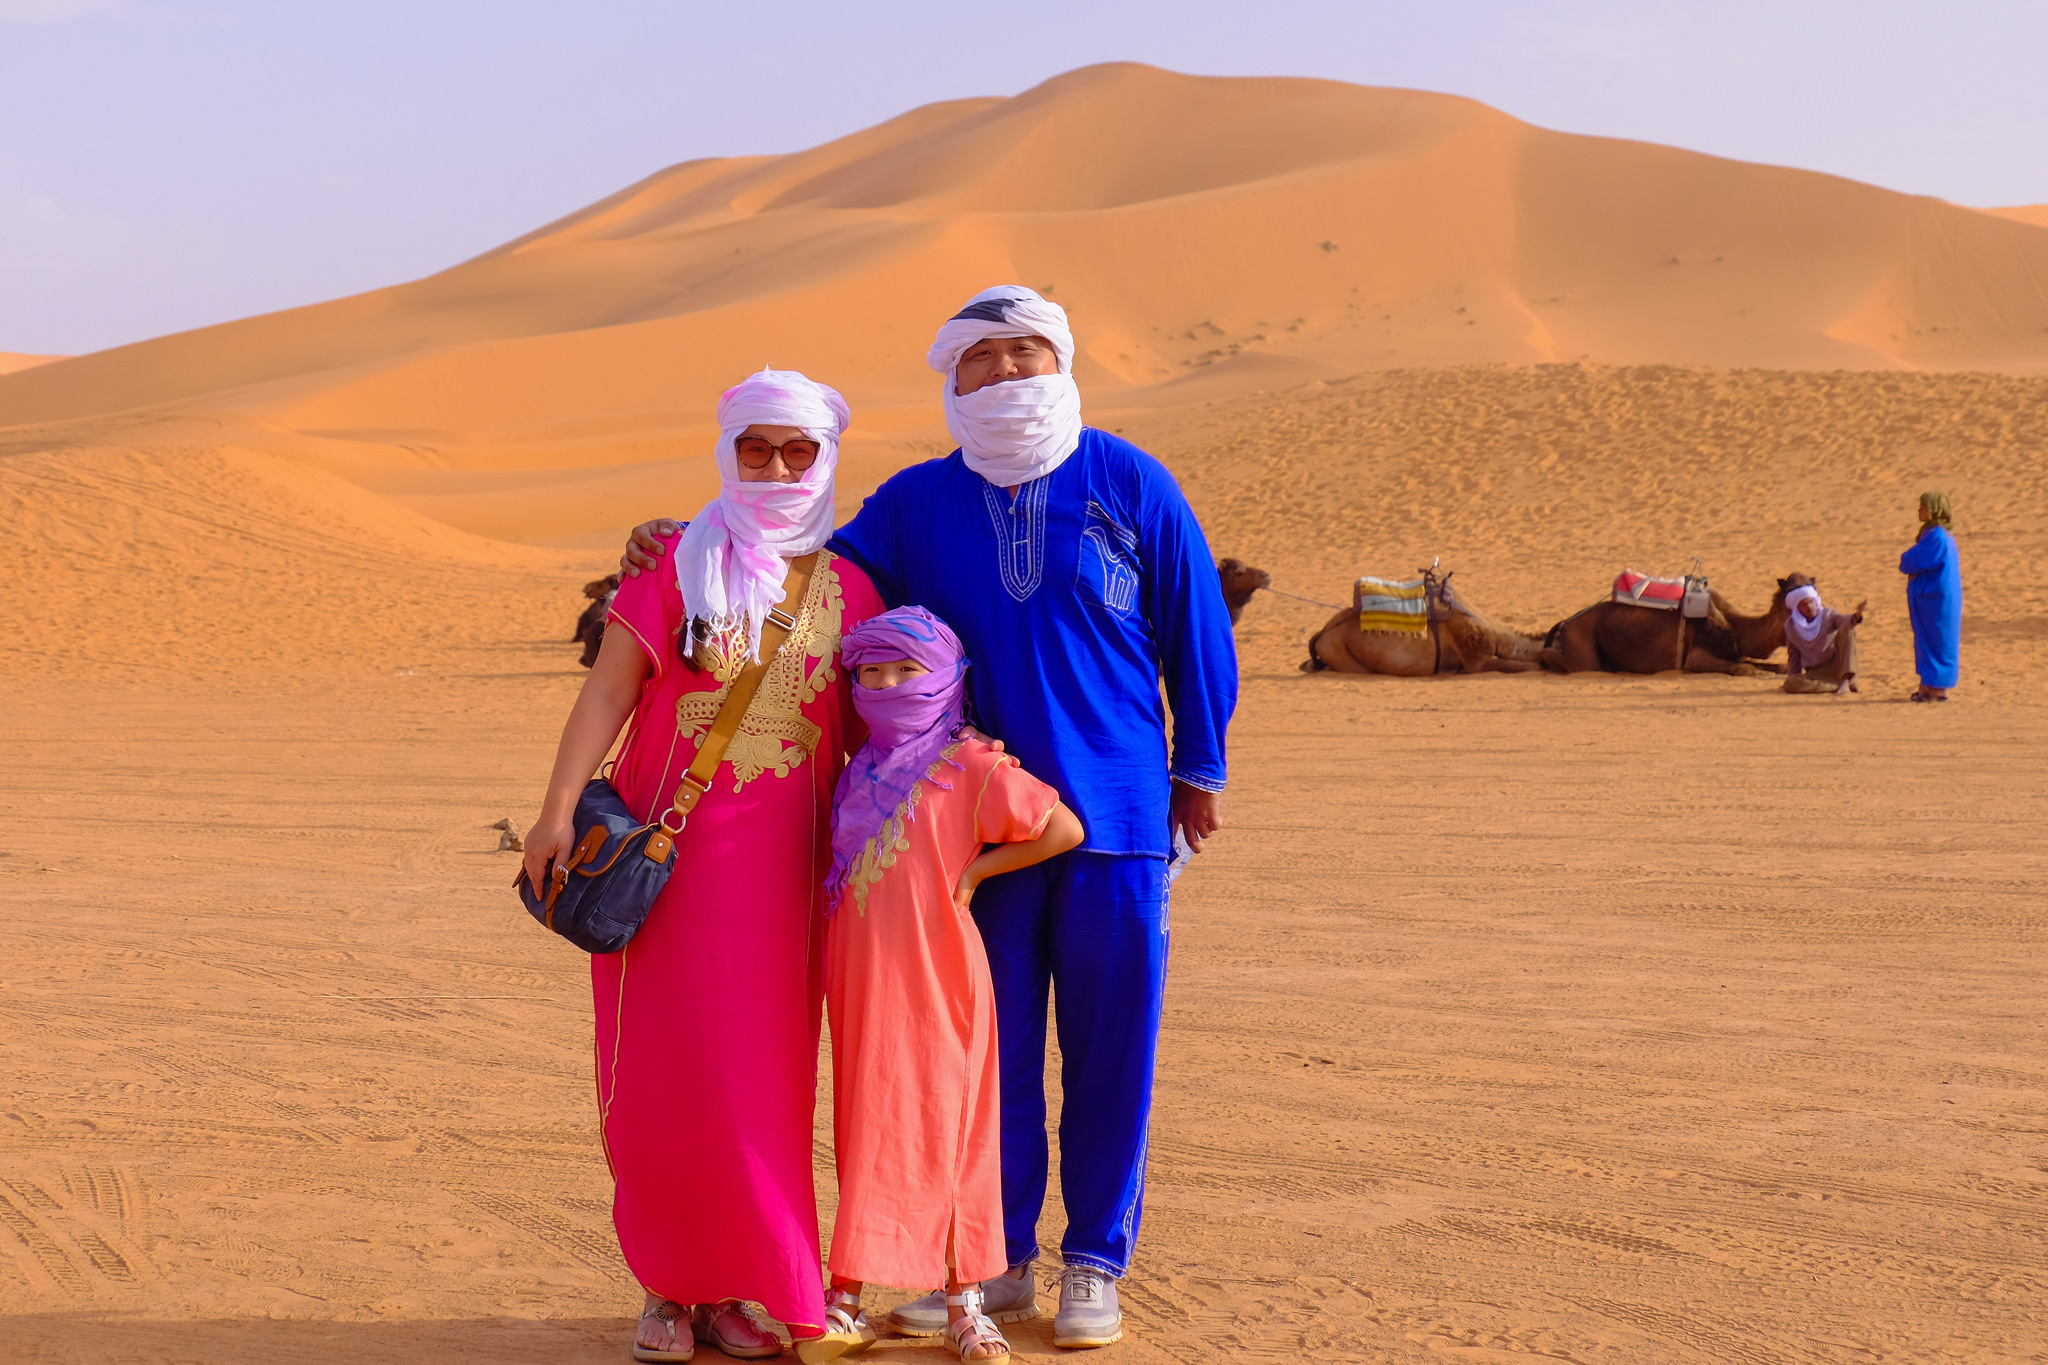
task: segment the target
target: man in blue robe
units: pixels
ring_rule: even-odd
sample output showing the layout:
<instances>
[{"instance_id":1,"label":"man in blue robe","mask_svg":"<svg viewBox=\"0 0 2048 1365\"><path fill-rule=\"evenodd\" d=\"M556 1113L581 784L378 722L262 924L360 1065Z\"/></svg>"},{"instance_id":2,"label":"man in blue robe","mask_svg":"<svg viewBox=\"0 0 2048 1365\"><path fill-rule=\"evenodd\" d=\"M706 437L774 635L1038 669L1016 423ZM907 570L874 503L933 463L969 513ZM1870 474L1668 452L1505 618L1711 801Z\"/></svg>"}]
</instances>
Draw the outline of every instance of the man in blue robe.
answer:
<instances>
[{"instance_id":1,"label":"man in blue robe","mask_svg":"<svg viewBox=\"0 0 2048 1365\"><path fill-rule=\"evenodd\" d=\"M920 604L951 624L974 664L968 680L978 722L1079 814L1087 833L1082 847L1038 866L984 882L972 906L994 973L1001 1057L1003 1176L1010 1273L984 1286L987 1313L1000 1323L1035 1316L1036 1227L1049 1180L1044 1079L1048 987L1052 992L1062 1057L1061 1174L1067 1221L1056 1345L1103 1346L1122 1335L1115 1283L1129 1268L1140 1220L1149 1115L1167 955L1166 885L1177 833L1194 852L1220 825L1226 730L1238 691L1234 641L1218 575L1203 533L1172 475L1137 446L1081 423L1065 311L1020 285L986 290L943 327L931 354L950 428L962 448L893 475L830 544L867 571L888 605ZM945 1328L945 1304L934 1294L890 1315L898 1331L933 1334ZM637 531L627 566L653 567L654 523ZM1174 721L1170 755L1161 682Z\"/></svg>"},{"instance_id":2,"label":"man in blue robe","mask_svg":"<svg viewBox=\"0 0 2048 1365\"><path fill-rule=\"evenodd\" d=\"M1946 494L1932 491L1921 496L1919 508L1920 528L1914 545L1902 555L1899 567L1908 576L1907 597L1920 685L1910 698L1916 702L1944 702L1958 682L1962 589L1958 551L1951 529L1951 507Z\"/></svg>"}]
</instances>

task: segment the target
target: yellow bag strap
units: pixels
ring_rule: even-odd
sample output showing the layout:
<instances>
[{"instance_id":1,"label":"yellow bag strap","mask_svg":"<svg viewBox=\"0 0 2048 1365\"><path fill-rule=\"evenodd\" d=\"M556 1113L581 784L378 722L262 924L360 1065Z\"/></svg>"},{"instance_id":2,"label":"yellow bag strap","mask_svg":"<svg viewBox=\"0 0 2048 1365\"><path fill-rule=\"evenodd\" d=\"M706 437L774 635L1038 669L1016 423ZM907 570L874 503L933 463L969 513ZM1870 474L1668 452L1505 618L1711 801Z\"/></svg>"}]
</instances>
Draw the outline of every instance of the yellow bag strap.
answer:
<instances>
[{"instance_id":1,"label":"yellow bag strap","mask_svg":"<svg viewBox=\"0 0 2048 1365\"><path fill-rule=\"evenodd\" d=\"M648 856L657 860L666 856L668 839L683 829L688 817L706 792L762 681L796 623L795 612L800 612L819 557L818 551L791 561L781 604L770 610L761 630L760 657L736 677L690 767L680 780L672 805L656 822L662 827L650 841Z\"/></svg>"}]
</instances>

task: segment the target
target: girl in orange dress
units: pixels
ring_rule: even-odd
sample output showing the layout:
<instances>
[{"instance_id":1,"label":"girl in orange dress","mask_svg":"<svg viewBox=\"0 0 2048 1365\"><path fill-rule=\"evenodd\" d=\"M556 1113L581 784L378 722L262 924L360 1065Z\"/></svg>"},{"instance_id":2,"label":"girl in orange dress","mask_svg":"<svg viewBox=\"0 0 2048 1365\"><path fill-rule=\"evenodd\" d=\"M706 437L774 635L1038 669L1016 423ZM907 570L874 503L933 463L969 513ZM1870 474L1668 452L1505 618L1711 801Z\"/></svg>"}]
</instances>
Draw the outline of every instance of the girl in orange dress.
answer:
<instances>
[{"instance_id":1,"label":"girl in orange dress","mask_svg":"<svg viewBox=\"0 0 2048 1365\"><path fill-rule=\"evenodd\" d=\"M953 631L923 608L903 607L872 617L843 636L842 658L871 737L842 774L835 800L825 981L833 1045L836 1157L841 1195L830 1248L826 1335L796 1344L808 1363L865 1349L876 1338L859 1307L863 1283L947 1284L948 1337L964 1361L1006 1357L1010 1347L981 1308L979 1282L1007 1271L1001 1185L995 1004L987 957L968 907L984 878L1045 861L1081 843L1083 826L1052 790L963 720L967 660Z\"/></svg>"}]
</instances>

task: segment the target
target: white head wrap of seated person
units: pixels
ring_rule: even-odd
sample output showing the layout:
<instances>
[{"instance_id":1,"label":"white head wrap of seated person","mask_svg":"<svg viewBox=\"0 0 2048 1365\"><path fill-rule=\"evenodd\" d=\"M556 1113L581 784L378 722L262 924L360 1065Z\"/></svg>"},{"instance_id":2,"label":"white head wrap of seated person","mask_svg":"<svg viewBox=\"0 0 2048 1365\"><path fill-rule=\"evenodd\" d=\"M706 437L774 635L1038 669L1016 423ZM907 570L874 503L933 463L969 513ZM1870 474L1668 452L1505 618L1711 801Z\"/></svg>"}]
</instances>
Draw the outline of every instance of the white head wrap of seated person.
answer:
<instances>
[{"instance_id":1,"label":"white head wrap of seated person","mask_svg":"<svg viewBox=\"0 0 2048 1365\"><path fill-rule=\"evenodd\" d=\"M687 619L702 617L716 630L745 622L750 657L758 658L761 627L766 615L784 597L785 557L799 557L822 547L833 532L835 475L839 437L850 421L850 409L839 393L796 372L765 369L724 392L717 410L721 430L714 453L722 489L685 528L675 555L675 569ZM754 424L796 427L821 445L816 461L792 484L740 481L735 439ZM685 628L685 652L693 652L695 643Z\"/></svg>"},{"instance_id":2,"label":"white head wrap of seated person","mask_svg":"<svg viewBox=\"0 0 2048 1365\"><path fill-rule=\"evenodd\" d=\"M1074 345L1065 310L1026 287L1006 284L982 291L940 329L927 357L929 366L943 375L942 402L950 435L958 442L967 466L992 484L1010 488L1052 472L1077 449L1082 429L1079 394L1073 376ZM967 395L956 394L956 368L963 353L985 339L1041 335L1052 343L1059 364L1057 374L1016 379L989 385Z\"/></svg>"},{"instance_id":3,"label":"white head wrap of seated person","mask_svg":"<svg viewBox=\"0 0 2048 1365\"><path fill-rule=\"evenodd\" d=\"M1810 644L1819 639L1826 624L1825 608L1817 588L1809 585L1802 585L1791 590L1786 594L1785 602L1791 613L1788 626L1802 642ZM1798 609L1800 602L1811 599L1816 607L1816 616L1810 621Z\"/></svg>"}]
</instances>

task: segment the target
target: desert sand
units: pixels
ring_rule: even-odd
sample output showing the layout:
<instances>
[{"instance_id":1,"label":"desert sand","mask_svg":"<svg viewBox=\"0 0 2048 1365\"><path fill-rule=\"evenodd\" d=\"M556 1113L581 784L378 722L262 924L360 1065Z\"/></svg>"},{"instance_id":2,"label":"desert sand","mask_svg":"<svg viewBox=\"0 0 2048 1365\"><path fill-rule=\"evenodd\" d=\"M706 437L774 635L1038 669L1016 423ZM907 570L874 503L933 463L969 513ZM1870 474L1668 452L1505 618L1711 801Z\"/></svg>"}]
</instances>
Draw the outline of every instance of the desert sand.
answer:
<instances>
[{"instance_id":1,"label":"desert sand","mask_svg":"<svg viewBox=\"0 0 2048 1365\"><path fill-rule=\"evenodd\" d=\"M1221 81L1119 66L1075 72L1017 98L933 106L805 154L682 165L473 263L380 293L54 363L0 379L0 1014L9 1026L0 1153L0 1361L621 1361L639 1296L615 1250L591 1093L587 967L519 910L491 821L531 819L579 672L569 627L629 523L702 500L715 390L767 358L843 385L857 407L842 509L895 467L947 448L922 353L935 320L992 280L1048 285L1075 311L1090 418L1155 450L1182 481L1212 540L1305 597L1341 602L1352 576L1443 563L1476 606L1534 630L1599 597L1621 566L1676 573L1696 556L1737 605L1761 607L1777 575L1808 571L1837 606L1872 599L1860 699L1785 697L1767 677L1361 679L1297 671L1320 607L1261 593L1239 626L1242 680L1226 831L1179 887L1144 1239L1115 1360L2029 1361L2048 1353L2048 1069L2038 1003L2048 930L2043 665L2048 663L2048 226L1813 175L1535 129L1467 100L1305 81ZM1964 686L1947 706L1915 707L1898 556L1922 487L1954 496L1966 578ZM829 1085L818 1118L821 1214L832 1212ZM1044 1321L1012 1332L1020 1360L1055 1357ZM932 1344L886 1343L871 1360L944 1360Z\"/></svg>"},{"instance_id":2,"label":"desert sand","mask_svg":"<svg viewBox=\"0 0 2048 1365\"><path fill-rule=\"evenodd\" d=\"M10 374L70 357L56 355L47 355L5 352L0 352L0 375Z\"/></svg>"}]
</instances>

